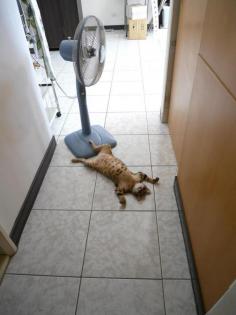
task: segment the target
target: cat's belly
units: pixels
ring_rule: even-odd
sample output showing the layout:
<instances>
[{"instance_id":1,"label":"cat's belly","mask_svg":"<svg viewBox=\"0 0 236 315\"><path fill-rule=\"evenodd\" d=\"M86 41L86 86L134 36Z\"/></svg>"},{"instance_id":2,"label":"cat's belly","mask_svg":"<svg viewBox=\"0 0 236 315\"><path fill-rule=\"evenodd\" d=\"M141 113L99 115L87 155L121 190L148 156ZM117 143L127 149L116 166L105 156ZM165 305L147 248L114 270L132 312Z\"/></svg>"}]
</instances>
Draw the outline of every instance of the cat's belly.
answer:
<instances>
[{"instance_id":1,"label":"cat's belly","mask_svg":"<svg viewBox=\"0 0 236 315\"><path fill-rule=\"evenodd\" d=\"M125 164L114 156L106 155L101 155L97 161L96 163L96 167L97 171L101 173L105 176L111 179L116 183L119 182L120 178L120 177L129 176L129 172Z\"/></svg>"}]
</instances>

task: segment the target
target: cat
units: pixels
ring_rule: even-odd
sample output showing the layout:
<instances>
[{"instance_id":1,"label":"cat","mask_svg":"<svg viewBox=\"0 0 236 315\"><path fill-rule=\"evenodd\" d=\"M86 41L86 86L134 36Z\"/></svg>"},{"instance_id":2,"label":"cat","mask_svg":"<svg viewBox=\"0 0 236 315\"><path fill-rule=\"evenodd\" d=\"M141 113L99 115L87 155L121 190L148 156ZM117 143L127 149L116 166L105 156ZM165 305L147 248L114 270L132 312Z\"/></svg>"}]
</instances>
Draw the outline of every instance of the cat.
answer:
<instances>
[{"instance_id":1,"label":"cat","mask_svg":"<svg viewBox=\"0 0 236 315\"><path fill-rule=\"evenodd\" d=\"M146 195L151 193L150 189L143 183L145 181L154 184L158 183L159 179L158 177L152 178L145 174L141 172L134 173L130 171L124 163L119 159L113 155L111 146L107 144L97 145L92 141L90 139L89 143L97 154L95 157L86 159L82 158L71 159L72 163L82 163L87 166L99 172L113 181L116 187L115 192L123 209L126 205L125 193L131 193L139 200L143 199Z\"/></svg>"}]
</instances>

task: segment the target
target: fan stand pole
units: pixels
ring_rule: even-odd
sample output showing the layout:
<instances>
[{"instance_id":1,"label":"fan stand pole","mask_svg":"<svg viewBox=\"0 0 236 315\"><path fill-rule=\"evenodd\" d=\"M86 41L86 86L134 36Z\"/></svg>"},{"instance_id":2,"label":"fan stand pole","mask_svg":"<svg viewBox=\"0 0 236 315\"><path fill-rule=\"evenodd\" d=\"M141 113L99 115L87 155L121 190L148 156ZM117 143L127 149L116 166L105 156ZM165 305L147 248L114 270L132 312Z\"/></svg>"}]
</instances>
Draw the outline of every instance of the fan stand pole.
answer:
<instances>
[{"instance_id":1,"label":"fan stand pole","mask_svg":"<svg viewBox=\"0 0 236 315\"><path fill-rule=\"evenodd\" d=\"M86 90L84 86L80 84L80 83L77 79L76 81L76 86L78 99L80 112L81 121L82 129L82 133L87 136L91 134L91 129L89 116L87 107L86 96Z\"/></svg>"},{"instance_id":2,"label":"fan stand pole","mask_svg":"<svg viewBox=\"0 0 236 315\"><path fill-rule=\"evenodd\" d=\"M89 142L91 140L98 145L106 144L110 144L112 148L115 147L117 143L113 136L104 128L102 126L96 125L90 126L90 122L88 112L86 100L86 91L84 86L76 79L76 83L80 112L80 116L81 120L82 130L78 130L66 136L64 141L69 149L75 156L79 158L83 157L84 158L88 158L97 154L92 148Z\"/></svg>"}]
</instances>

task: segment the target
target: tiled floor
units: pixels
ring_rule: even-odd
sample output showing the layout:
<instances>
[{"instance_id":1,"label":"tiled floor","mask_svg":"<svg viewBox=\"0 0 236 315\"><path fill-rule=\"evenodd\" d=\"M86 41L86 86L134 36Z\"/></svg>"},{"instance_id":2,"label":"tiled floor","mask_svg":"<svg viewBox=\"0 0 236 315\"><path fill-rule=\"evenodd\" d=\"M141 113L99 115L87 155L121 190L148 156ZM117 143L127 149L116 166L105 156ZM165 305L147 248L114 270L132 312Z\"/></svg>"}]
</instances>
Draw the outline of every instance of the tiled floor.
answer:
<instances>
[{"instance_id":1,"label":"tiled floor","mask_svg":"<svg viewBox=\"0 0 236 315\"><path fill-rule=\"evenodd\" d=\"M22 236L17 255L12 259L5 278L0 288L0 314L9 315L33 314L64 315L190 315L196 314L184 244L173 189L173 181L177 171L176 162L169 135L168 126L161 123L159 118L161 97L160 93L163 72L164 42L162 34L156 39L151 36L145 41L129 41L124 38L122 32L107 33L107 60L101 80L97 85L87 89L89 110L92 123L100 123L115 135L119 145L114 150L115 154L122 159L135 171L142 170L151 175L160 177L160 184L154 187L148 184L152 192L143 203L128 195L126 210L121 210L111 182L81 165L73 165L69 162L72 156L63 143L64 135L80 127L79 111L75 100L67 99L59 92L63 115L54 122L52 129L57 137L58 145L50 166ZM52 58L60 82L71 95L75 93L74 75L72 65L61 60L57 52L52 52Z\"/></svg>"}]
</instances>

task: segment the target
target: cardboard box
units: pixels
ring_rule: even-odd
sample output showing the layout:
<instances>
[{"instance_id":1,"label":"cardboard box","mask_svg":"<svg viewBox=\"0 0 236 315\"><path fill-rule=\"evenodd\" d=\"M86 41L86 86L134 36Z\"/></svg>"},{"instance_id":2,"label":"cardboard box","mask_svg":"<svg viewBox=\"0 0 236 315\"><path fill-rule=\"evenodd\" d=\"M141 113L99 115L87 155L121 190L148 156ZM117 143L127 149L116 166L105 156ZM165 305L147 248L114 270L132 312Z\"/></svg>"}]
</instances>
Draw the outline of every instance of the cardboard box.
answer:
<instances>
[{"instance_id":1,"label":"cardboard box","mask_svg":"<svg viewBox=\"0 0 236 315\"><path fill-rule=\"evenodd\" d=\"M128 21L128 39L135 40L146 39L147 33L147 19L131 20L130 18Z\"/></svg>"},{"instance_id":2,"label":"cardboard box","mask_svg":"<svg viewBox=\"0 0 236 315\"><path fill-rule=\"evenodd\" d=\"M139 5L127 5L126 12L127 18L129 19L136 20L147 19L147 6L145 5L141 5L137 4Z\"/></svg>"}]
</instances>

